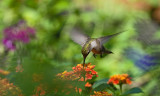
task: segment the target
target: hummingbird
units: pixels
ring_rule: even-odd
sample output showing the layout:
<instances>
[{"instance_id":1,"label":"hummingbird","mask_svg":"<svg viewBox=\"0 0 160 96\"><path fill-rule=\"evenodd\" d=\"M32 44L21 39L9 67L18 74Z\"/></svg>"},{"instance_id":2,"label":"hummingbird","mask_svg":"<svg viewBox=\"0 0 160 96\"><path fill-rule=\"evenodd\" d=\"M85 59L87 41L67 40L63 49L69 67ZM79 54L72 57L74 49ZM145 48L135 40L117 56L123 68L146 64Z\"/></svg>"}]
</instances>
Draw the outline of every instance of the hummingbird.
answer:
<instances>
[{"instance_id":1,"label":"hummingbird","mask_svg":"<svg viewBox=\"0 0 160 96\"><path fill-rule=\"evenodd\" d=\"M113 52L105 48L103 45L105 43L111 38L121 33L123 32L121 32L110 35L97 38L91 38L87 35L82 32L81 32L79 28L73 28L72 32L71 33L71 39L76 43L77 43L82 46L82 48L81 52L83 56L83 66L84 68L86 58L90 52L92 52L94 57L96 58L96 55L100 55L101 58L103 54L108 54L113 53Z\"/></svg>"}]
</instances>

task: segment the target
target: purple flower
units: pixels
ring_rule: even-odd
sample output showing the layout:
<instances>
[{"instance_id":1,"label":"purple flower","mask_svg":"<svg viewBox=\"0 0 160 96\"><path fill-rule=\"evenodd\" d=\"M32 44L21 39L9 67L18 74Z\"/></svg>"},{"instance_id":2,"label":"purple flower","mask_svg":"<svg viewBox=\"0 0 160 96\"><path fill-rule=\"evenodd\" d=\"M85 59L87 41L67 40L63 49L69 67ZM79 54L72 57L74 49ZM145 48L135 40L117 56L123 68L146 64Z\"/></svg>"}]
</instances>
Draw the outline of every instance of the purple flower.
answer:
<instances>
[{"instance_id":1,"label":"purple flower","mask_svg":"<svg viewBox=\"0 0 160 96\"><path fill-rule=\"evenodd\" d=\"M7 49L14 50L15 50L16 47L15 46L12 41L13 40L5 39L7 38L3 39L3 43Z\"/></svg>"},{"instance_id":2,"label":"purple flower","mask_svg":"<svg viewBox=\"0 0 160 96\"><path fill-rule=\"evenodd\" d=\"M17 42L28 43L30 40L30 38L35 36L35 32L34 28L27 26L26 22L25 21L21 21L16 24L16 25L8 27L3 31L4 35L3 43L6 48L10 50L15 50L16 48L15 43Z\"/></svg>"},{"instance_id":3,"label":"purple flower","mask_svg":"<svg viewBox=\"0 0 160 96\"><path fill-rule=\"evenodd\" d=\"M135 49L136 48L128 48L125 50L125 54L127 58L133 61L135 65L145 71L148 71L149 70L158 64L158 62L157 64L158 60L157 56L156 56L153 54L144 53L140 51Z\"/></svg>"}]
</instances>

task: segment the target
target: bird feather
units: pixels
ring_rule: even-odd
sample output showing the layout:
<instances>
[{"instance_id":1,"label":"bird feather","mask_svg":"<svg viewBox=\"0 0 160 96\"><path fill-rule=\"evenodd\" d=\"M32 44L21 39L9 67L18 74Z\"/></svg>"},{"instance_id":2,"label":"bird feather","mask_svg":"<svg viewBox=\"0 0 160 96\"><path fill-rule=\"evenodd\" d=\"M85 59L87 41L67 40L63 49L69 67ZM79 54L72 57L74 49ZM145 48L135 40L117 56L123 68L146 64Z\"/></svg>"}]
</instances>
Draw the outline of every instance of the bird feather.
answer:
<instances>
[{"instance_id":1,"label":"bird feather","mask_svg":"<svg viewBox=\"0 0 160 96\"><path fill-rule=\"evenodd\" d=\"M120 34L121 33L123 32L118 32L120 33L117 33L110 35L98 38L98 39L101 43L102 44L106 43L109 39L115 36Z\"/></svg>"},{"instance_id":2,"label":"bird feather","mask_svg":"<svg viewBox=\"0 0 160 96\"><path fill-rule=\"evenodd\" d=\"M77 28L73 28L75 29L72 29L71 35L71 39L75 42L81 45L81 46L85 46L84 45L87 41L89 38L90 37L80 31L81 30Z\"/></svg>"}]
</instances>

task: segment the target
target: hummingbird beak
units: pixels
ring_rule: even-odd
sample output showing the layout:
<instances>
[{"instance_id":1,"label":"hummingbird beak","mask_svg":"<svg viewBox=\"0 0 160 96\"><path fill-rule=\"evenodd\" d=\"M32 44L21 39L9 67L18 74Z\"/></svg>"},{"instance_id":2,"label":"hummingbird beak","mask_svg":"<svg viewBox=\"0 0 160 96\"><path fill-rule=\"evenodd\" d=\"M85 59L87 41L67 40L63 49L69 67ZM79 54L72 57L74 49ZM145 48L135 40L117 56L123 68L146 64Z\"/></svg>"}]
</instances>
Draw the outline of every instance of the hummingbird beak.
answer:
<instances>
[{"instance_id":1,"label":"hummingbird beak","mask_svg":"<svg viewBox=\"0 0 160 96\"><path fill-rule=\"evenodd\" d=\"M89 53L90 53L90 49L87 53L82 53L83 57L83 68L85 64L85 60Z\"/></svg>"},{"instance_id":2,"label":"hummingbird beak","mask_svg":"<svg viewBox=\"0 0 160 96\"><path fill-rule=\"evenodd\" d=\"M85 60L88 54L87 55L83 55L83 67L84 69L85 61Z\"/></svg>"},{"instance_id":3,"label":"hummingbird beak","mask_svg":"<svg viewBox=\"0 0 160 96\"><path fill-rule=\"evenodd\" d=\"M84 69L85 61L86 57L84 57L83 62L83 67Z\"/></svg>"}]
</instances>

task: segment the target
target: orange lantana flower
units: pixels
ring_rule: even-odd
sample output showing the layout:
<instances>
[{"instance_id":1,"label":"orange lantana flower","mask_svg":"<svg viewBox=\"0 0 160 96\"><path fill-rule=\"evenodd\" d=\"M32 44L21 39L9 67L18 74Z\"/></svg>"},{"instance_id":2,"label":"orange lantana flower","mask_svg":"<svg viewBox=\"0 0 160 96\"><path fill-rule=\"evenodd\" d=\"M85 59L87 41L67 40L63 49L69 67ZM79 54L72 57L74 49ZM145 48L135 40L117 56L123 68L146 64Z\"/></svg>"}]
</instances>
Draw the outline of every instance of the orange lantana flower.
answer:
<instances>
[{"instance_id":1,"label":"orange lantana flower","mask_svg":"<svg viewBox=\"0 0 160 96\"><path fill-rule=\"evenodd\" d=\"M7 75L11 72L1 69L0 69L0 74L5 75Z\"/></svg>"},{"instance_id":2,"label":"orange lantana flower","mask_svg":"<svg viewBox=\"0 0 160 96\"><path fill-rule=\"evenodd\" d=\"M15 86L12 82L11 84L8 79L4 78L1 78L0 76L0 96L23 96L21 91L19 87Z\"/></svg>"},{"instance_id":3,"label":"orange lantana flower","mask_svg":"<svg viewBox=\"0 0 160 96\"><path fill-rule=\"evenodd\" d=\"M75 87L76 92L77 92L81 93L82 91L82 89L80 88Z\"/></svg>"},{"instance_id":4,"label":"orange lantana flower","mask_svg":"<svg viewBox=\"0 0 160 96\"><path fill-rule=\"evenodd\" d=\"M83 65L84 64L76 64L78 65L74 67L73 66L72 71L66 72L68 71L65 71L61 73L57 74L57 78L58 77L63 80L72 80L72 81L76 80L80 82L82 81L86 81L90 79L92 79L93 76L98 76L96 71L94 70L95 66L96 65L91 65L91 63L87 63L89 64L85 64L84 68ZM76 92L80 91L78 92L81 93L82 89L80 88L75 87ZM91 87L92 85L88 82L83 86L87 87Z\"/></svg>"},{"instance_id":5,"label":"orange lantana flower","mask_svg":"<svg viewBox=\"0 0 160 96\"><path fill-rule=\"evenodd\" d=\"M35 93L35 94L31 96L44 96L46 93L45 89L44 91L45 87L43 84L40 84L40 85L36 87L34 91Z\"/></svg>"},{"instance_id":6,"label":"orange lantana flower","mask_svg":"<svg viewBox=\"0 0 160 96\"><path fill-rule=\"evenodd\" d=\"M111 94L106 91L94 91L94 95L89 95L92 96L112 96L112 94Z\"/></svg>"},{"instance_id":7,"label":"orange lantana flower","mask_svg":"<svg viewBox=\"0 0 160 96\"><path fill-rule=\"evenodd\" d=\"M23 72L24 70L22 65L18 64L16 68L16 72Z\"/></svg>"},{"instance_id":8,"label":"orange lantana flower","mask_svg":"<svg viewBox=\"0 0 160 96\"><path fill-rule=\"evenodd\" d=\"M110 77L109 81L106 83L111 84L131 84L132 83L131 79L128 74L117 74L119 75L114 75Z\"/></svg>"},{"instance_id":9,"label":"orange lantana flower","mask_svg":"<svg viewBox=\"0 0 160 96\"><path fill-rule=\"evenodd\" d=\"M91 87L92 86L88 81L85 85L85 87Z\"/></svg>"},{"instance_id":10,"label":"orange lantana flower","mask_svg":"<svg viewBox=\"0 0 160 96\"><path fill-rule=\"evenodd\" d=\"M85 77L85 81L89 79L92 79L93 76L98 76L96 71L92 69L96 68L95 67L95 65L91 65L91 63L87 63L89 64L85 64L84 68L83 65L84 64L77 64L77 66L72 68L73 71L68 72L66 71L63 72L56 75L62 79L67 80L75 80L79 79L79 81L84 81L84 75Z\"/></svg>"}]
</instances>

